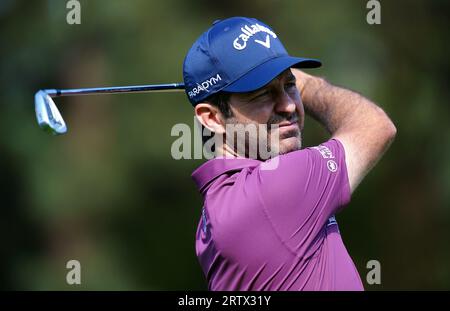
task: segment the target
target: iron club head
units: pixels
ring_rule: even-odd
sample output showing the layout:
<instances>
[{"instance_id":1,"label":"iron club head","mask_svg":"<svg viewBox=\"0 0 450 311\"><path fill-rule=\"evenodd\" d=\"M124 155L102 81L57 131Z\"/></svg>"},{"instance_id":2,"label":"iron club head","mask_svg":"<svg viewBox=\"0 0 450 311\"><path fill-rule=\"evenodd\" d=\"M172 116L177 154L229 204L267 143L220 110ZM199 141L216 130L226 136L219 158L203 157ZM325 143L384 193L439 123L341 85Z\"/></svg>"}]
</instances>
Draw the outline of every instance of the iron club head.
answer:
<instances>
[{"instance_id":1,"label":"iron club head","mask_svg":"<svg viewBox=\"0 0 450 311\"><path fill-rule=\"evenodd\" d=\"M63 119L54 102L49 94L52 91L40 90L35 95L35 109L37 120L39 125L43 130L52 134L57 135L63 134L67 132L67 127Z\"/></svg>"},{"instance_id":2,"label":"iron club head","mask_svg":"<svg viewBox=\"0 0 450 311\"><path fill-rule=\"evenodd\" d=\"M40 127L46 131L55 135L63 134L67 132L67 127L52 98L54 97L67 96L92 95L99 94L130 93L164 92L171 92L184 91L185 88L183 83L171 83L167 84L160 84L112 87L89 88L73 89L47 89L38 91L35 95L35 108L37 120Z\"/></svg>"}]
</instances>

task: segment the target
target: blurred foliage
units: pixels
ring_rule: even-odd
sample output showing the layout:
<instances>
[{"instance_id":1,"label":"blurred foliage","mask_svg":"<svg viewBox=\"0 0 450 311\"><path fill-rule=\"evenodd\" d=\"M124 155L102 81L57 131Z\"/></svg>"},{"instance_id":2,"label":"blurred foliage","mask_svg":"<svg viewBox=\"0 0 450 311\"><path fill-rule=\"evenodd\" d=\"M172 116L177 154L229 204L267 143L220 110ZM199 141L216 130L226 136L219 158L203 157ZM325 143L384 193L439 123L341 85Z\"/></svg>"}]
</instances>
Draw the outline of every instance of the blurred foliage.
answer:
<instances>
[{"instance_id":1,"label":"blurred foliage","mask_svg":"<svg viewBox=\"0 0 450 311\"><path fill-rule=\"evenodd\" d=\"M173 124L184 123L193 126L193 111L184 94L139 94L61 98L56 101L69 127L68 135L55 138L40 131L35 121L33 95L40 88L69 88L175 82L182 82L182 63L186 52L197 37L216 19L237 15L257 17L274 28L291 54L322 59L325 66L311 73L323 76L335 84L359 91L381 105L397 124L398 136L392 147L354 195L348 208L338 216L344 240L368 290L387 289L450 289L450 174L449 39L449 2L445 0L382 1L382 25L367 25L366 0L208 1L81 0L82 12L81 25L67 25L65 0L27 1L1 0L0 5L0 154L1 218L0 288L33 290L54 289L134 290L207 289L195 255L195 232L202 202L189 174L204 161L171 159L170 148L175 138L169 134ZM370 286L365 283L366 261L378 259L382 266L382 285ZM73 287L66 285L66 261L78 259L82 266L82 285ZM313 120L307 118L305 144L318 144L328 136Z\"/></svg>"}]
</instances>

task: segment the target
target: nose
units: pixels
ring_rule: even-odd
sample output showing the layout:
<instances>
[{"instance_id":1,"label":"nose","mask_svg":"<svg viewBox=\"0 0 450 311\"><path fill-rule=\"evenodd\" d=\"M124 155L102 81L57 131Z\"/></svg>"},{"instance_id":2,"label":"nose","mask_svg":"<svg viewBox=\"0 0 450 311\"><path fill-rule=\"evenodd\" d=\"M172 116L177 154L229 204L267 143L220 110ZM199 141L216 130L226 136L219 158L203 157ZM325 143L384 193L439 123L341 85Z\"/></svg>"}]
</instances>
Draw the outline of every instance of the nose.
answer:
<instances>
[{"instance_id":1,"label":"nose","mask_svg":"<svg viewBox=\"0 0 450 311\"><path fill-rule=\"evenodd\" d=\"M275 111L278 112L282 112L291 114L295 112L296 110L296 104L292 97L285 91L282 91L284 92L279 93L278 97L276 100Z\"/></svg>"}]
</instances>

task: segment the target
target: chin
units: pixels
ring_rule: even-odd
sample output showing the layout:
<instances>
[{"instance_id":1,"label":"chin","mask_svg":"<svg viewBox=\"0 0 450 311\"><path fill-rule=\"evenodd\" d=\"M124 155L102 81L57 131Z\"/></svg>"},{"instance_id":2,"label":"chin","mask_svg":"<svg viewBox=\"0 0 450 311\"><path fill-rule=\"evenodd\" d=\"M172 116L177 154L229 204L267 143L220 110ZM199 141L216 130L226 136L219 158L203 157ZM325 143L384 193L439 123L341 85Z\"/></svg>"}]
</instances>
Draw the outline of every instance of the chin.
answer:
<instances>
[{"instance_id":1,"label":"chin","mask_svg":"<svg viewBox=\"0 0 450 311\"><path fill-rule=\"evenodd\" d=\"M300 131L296 130L297 131L292 131L281 134L278 143L274 147L271 143L272 157L275 156L284 154L295 151L300 150L302 146L302 136ZM270 136L268 139L270 143Z\"/></svg>"},{"instance_id":2,"label":"chin","mask_svg":"<svg viewBox=\"0 0 450 311\"><path fill-rule=\"evenodd\" d=\"M280 155L299 150L301 149L301 139L298 137L290 137L282 140L280 143L279 153Z\"/></svg>"}]
</instances>

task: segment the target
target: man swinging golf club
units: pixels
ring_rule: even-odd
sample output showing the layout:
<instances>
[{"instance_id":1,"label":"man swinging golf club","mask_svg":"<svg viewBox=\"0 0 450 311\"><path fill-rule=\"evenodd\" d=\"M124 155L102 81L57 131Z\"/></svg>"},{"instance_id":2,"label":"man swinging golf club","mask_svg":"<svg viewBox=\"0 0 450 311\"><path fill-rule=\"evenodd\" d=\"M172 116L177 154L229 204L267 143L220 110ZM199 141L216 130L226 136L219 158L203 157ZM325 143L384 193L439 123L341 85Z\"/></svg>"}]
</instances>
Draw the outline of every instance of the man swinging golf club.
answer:
<instances>
[{"instance_id":1,"label":"man swinging golf club","mask_svg":"<svg viewBox=\"0 0 450 311\"><path fill-rule=\"evenodd\" d=\"M354 264L343 243L335 216L350 200L351 196L364 177L381 157L396 135L396 128L385 112L371 101L354 92L332 85L323 79L301 72L299 68L313 68L322 65L318 60L289 56L277 35L269 26L253 18L233 17L215 23L195 42L185 58L183 72L186 93L199 122L215 135L215 158L201 165L192 176L203 198L204 203L196 235L196 252L210 290L364 290L363 285ZM318 146L301 149L305 112L322 124L331 135L330 139ZM245 135L245 148L238 148L227 125L267 125ZM269 160L262 158L259 151L250 157L249 142L263 139L276 156ZM276 166L269 168L262 165L275 159Z\"/></svg>"}]
</instances>

